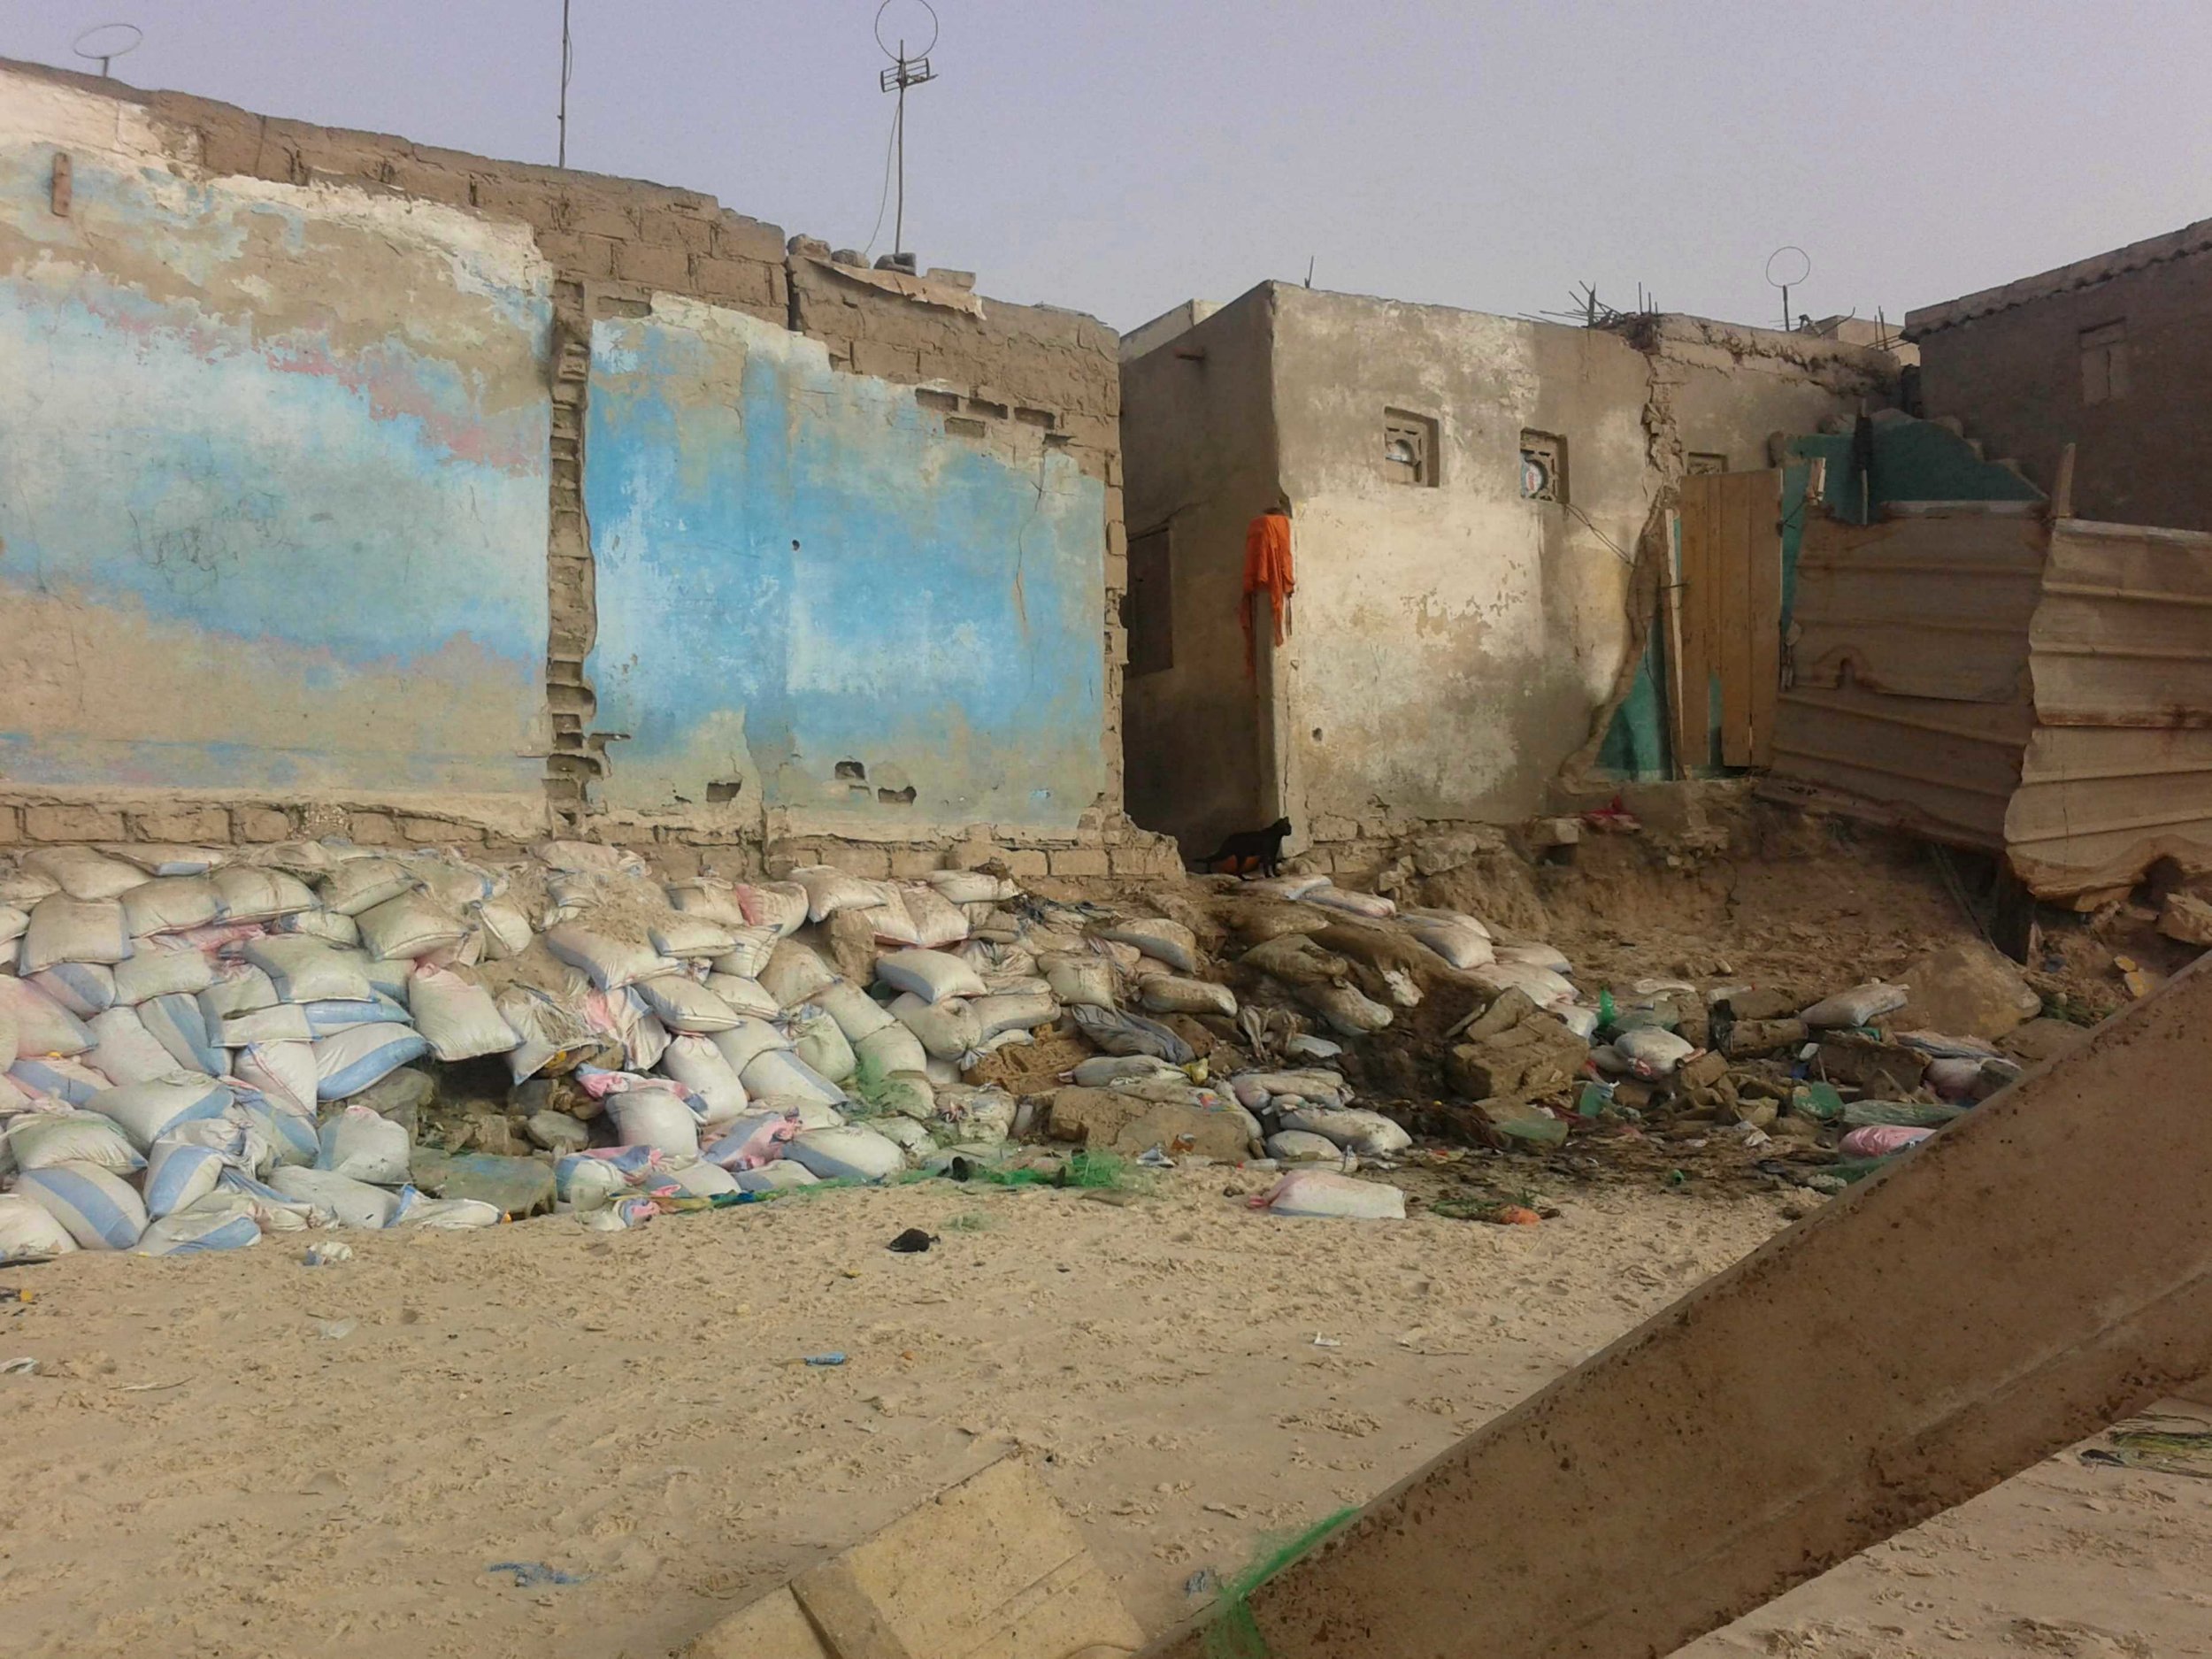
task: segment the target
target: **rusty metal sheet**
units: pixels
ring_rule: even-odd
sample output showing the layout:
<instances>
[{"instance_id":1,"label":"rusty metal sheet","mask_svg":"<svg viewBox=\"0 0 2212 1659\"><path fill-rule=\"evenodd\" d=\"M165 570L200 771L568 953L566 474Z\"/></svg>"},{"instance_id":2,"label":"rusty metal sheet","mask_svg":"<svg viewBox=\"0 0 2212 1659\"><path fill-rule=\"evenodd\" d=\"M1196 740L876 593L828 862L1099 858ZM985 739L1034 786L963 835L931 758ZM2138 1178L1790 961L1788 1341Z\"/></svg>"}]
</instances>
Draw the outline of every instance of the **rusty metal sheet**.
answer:
<instances>
[{"instance_id":1,"label":"rusty metal sheet","mask_svg":"<svg viewBox=\"0 0 2212 1659\"><path fill-rule=\"evenodd\" d=\"M2212 726L2212 534L2062 519L2053 526L2043 595L2029 634L2034 695L2039 718L2047 725L2162 728Z\"/></svg>"},{"instance_id":2,"label":"rusty metal sheet","mask_svg":"<svg viewBox=\"0 0 2212 1659\"><path fill-rule=\"evenodd\" d=\"M1890 696L1854 686L1832 689L1800 686L1781 694L1771 779L1801 787L1769 794L1802 804L1819 804L1954 844L1999 852L2004 847L2007 810L2019 780L2021 757L2032 726L2032 710L2024 703L1983 703Z\"/></svg>"},{"instance_id":3,"label":"rusty metal sheet","mask_svg":"<svg viewBox=\"0 0 2212 1659\"><path fill-rule=\"evenodd\" d=\"M1795 684L1833 687L1847 683L1903 696L1989 703L2026 702L2028 695L2027 633L2040 595L2043 526L2032 518L1957 505L1861 526L1816 515L1805 523L1797 579L1793 659Z\"/></svg>"}]
</instances>

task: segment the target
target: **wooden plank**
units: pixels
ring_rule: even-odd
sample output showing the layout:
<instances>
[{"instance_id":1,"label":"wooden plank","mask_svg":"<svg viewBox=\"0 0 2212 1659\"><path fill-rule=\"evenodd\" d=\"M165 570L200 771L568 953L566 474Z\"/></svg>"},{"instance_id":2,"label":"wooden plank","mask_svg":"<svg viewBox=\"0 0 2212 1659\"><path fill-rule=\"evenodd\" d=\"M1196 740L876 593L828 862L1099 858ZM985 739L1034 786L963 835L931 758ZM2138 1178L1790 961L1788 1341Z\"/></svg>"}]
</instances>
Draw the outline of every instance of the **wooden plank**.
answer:
<instances>
[{"instance_id":1,"label":"wooden plank","mask_svg":"<svg viewBox=\"0 0 2212 1659\"><path fill-rule=\"evenodd\" d=\"M1749 587L1752 659L1749 710L1751 764L1763 767L1771 765L1781 669L1781 606L1780 471L1770 470L1749 475Z\"/></svg>"},{"instance_id":2,"label":"wooden plank","mask_svg":"<svg viewBox=\"0 0 2212 1659\"><path fill-rule=\"evenodd\" d=\"M1675 750L1678 766L1687 775L1694 775L1710 766L1709 686L1711 664L1706 644L1709 636L1710 588L1709 552L1713 518L1711 477L1694 476L1683 480L1680 513L1682 656L1675 669L1678 677L1681 718Z\"/></svg>"},{"instance_id":3,"label":"wooden plank","mask_svg":"<svg viewBox=\"0 0 2212 1659\"><path fill-rule=\"evenodd\" d=\"M1750 516L1754 497L1745 488L1747 474L1722 474L1717 478L1723 498L1716 543L1721 615L1717 653L1722 687L1722 760L1726 766L1743 767L1751 764L1749 715L1752 679L1750 594Z\"/></svg>"}]
</instances>

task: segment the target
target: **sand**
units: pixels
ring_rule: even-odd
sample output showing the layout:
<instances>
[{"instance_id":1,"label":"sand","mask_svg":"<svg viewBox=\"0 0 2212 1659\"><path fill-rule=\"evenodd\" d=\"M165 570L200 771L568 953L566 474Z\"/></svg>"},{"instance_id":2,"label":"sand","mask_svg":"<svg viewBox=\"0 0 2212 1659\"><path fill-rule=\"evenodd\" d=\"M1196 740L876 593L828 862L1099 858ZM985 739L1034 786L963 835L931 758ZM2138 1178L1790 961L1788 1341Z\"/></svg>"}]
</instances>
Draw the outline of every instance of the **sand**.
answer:
<instances>
[{"instance_id":1,"label":"sand","mask_svg":"<svg viewBox=\"0 0 2212 1659\"><path fill-rule=\"evenodd\" d=\"M1181 1616L1194 1573L1233 1573L1266 1532L1292 1529L1367 1497L1757 1243L1781 1223L1776 1200L1611 1189L1557 1194L1564 1213L1540 1227L1286 1221L1249 1213L1222 1193L1255 1177L1180 1171L1127 1206L1059 1192L918 1187L840 1193L598 1234L560 1217L479 1234L351 1234L352 1263L311 1269L278 1240L239 1255L166 1261L86 1256L0 1276L39 1293L29 1309L0 1308L0 1357L35 1356L41 1375L0 1377L9 1502L0 1507L0 1652L45 1655L662 1656L745 1600L849 1543L1014 1445L1031 1451L1148 1629ZM2060 1461L1834 1573L1692 1651L1850 1656L2204 1654L2212 1623L2212 1484ZM584 1582L518 1589L485 1569L507 1561L546 1563ZM926 1256L892 1256L882 1246L908 1225L941 1234ZM834 1349L849 1356L835 1369L800 1362Z\"/></svg>"}]
</instances>

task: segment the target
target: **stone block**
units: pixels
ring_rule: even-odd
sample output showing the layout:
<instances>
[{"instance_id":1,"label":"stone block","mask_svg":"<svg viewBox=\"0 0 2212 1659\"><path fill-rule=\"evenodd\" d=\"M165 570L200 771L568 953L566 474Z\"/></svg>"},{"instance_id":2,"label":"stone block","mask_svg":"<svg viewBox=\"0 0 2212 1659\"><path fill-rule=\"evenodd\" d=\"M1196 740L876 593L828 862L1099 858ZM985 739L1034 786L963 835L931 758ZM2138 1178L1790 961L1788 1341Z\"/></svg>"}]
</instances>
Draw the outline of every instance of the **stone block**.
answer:
<instances>
[{"instance_id":1,"label":"stone block","mask_svg":"<svg viewBox=\"0 0 2212 1659\"><path fill-rule=\"evenodd\" d=\"M240 841L271 842L285 840L293 833L290 815L280 809L264 807L242 807L232 810L233 833Z\"/></svg>"},{"instance_id":2,"label":"stone block","mask_svg":"<svg viewBox=\"0 0 2212 1659\"><path fill-rule=\"evenodd\" d=\"M1104 877L1110 873L1109 856L1103 848L1075 848L1052 851L1048 856L1049 872L1056 877Z\"/></svg>"},{"instance_id":3,"label":"stone block","mask_svg":"<svg viewBox=\"0 0 2212 1659\"><path fill-rule=\"evenodd\" d=\"M1932 1030L1948 1036L1991 1039L2005 1034L2041 1011L2041 996L2029 986L2016 967L1993 947L1978 940L1949 947L1916 962L1902 977L1912 995L1904 1007L1882 1018L1886 1030Z\"/></svg>"},{"instance_id":4,"label":"stone block","mask_svg":"<svg viewBox=\"0 0 2212 1659\"><path fill-rule=\"evenodd\" d=\"M1926 1070L1928 1056L1909 1047L1853 1035L1824 1035L1817 1058L1818 1074L1832 1083L1855 1087L1878 1099L1901 1099L1918 1087Z\"/></svg>"},{"instance_id":5,"label":"stone block","mask_svg":"<svg viewBox=\"0 0 2212 1659\"><path fill-rule=\"evenodd\" d=\"M1009 872L1016 877L1042 876L1049 873L1048 858L1044 850L1033 849L1014 849L1002 853L1002 859Z\"/></svg>"},{"instance_id":6,"label":"stone block","mask_svg":"<svg viewBox=\"0 0 2212 1659\"><path fill-rule=\"evenodd\" d=\"M1807 1004L1799 995L1786 989L1755 987L1732 994L1723 1003L1732 1018L1740 1021L1764 1021L1792 1018Z\"/></svg>"},{"instance_id":7,"label":"stone block","mask_svg":"<svg viewBox=\"0 0 2212 1659\"><path fill-rule=\"evenodd\" d=\"M231 838L230 813L219 807L184 808L130 815L133 826L138 837L152 841L187 843L222 842Z\"/></svg>"},{"instance_id":8,"label":"stone block","mask_svg":"<svg viewBox=\"0 0 2212 1659\"><path fill-rule=\"evenodd\" d=\"M840 842L823 845L817 862L863 878L887 879L892 874L889 849L880 845Z\"/></svg>"},{"instance_id":9,"label":"stone block","mask_svg":"<svg viewBox=\"0 0 2212 1659\"><path fill-rule=\"evenodd\" d=\"M11 805L0 807L0 845L16 844L21 841L23 833L20 808Z\"/></svg>"},{"instance_id":10,"label":"stone block","mask_svg":"<svg viewBox=\"0 0 2212 1659\"><path fill-rule=\"evenodd\" d=\"M1223 1109L1152 1101L1115 1091L1068 1087L1054 1092L1047 1131L1056 1140L1079 1143L1087 1148L1110 1150L1137 1156L1154 1146L1170 1153L1194 1152L1222 1162L1237 1162L1249 1155L1249 1126L1243 1113Z\"/></svg>"},{"instance_id":11,"label":"stone block","mask_svg":"<svg viewBox=\"0 0 2212 1659\"><path fill-rule=\"evenodd\" d=\"M876 340L862 339L854 342L852 361L855 372L879 378L907 381L920 379L921 372L919 351L912 346L895 345Z\"/></svg>"},{"instance_id":12,"label":"stone block","mask_svg":"<svg viewBox=\"0 0 2212 1659\"><path fill-rule=\"evenodd\" d=\"M890 849L890 873L893 878L902 879L917 879L943 867L942 856L935 848L901 848Z\"/></svg>"},{"instance_id":13,"label":"stone block","mask_svg":"<svg viewBox=\"0 0 2212 1659\"><path fill-rule=\"evenodd\" d=\"M656 288L681 292L689 290L689 254L680 245L659 245L634 242L617 244L613 254L614 274L620 279Z\"/></svg>"},{"instance_id":14,"label":"stone block","mask_svg":"<svg viewBox=\"0 0 2212 1659\"><path fill-rule=\"evenodd\" d=\"M2212 904L2185 893L2176 892L2167 895L2158 923L2158 931L2165 936L2186 944L2200 947L2212 946Z\"/></svg>"},{"instance_id":15,"label":"stone block","mask_svg":"<svg viewBox=\"0 0 2212 1659\"><path fill-rule=\"evenodd\" d=\"M1770 1019L1738 1019L1730 1028L1722 1050L1730 1059L1762 1056L1785 1050L1793 1050L1807 1041L1808 1026L1796 1018L1774 1018Z\"/></svg>"},{"instance_id":16,"label":"stone block","mask_svg":"<svg viewBox=\"0 0 2212 1659\"><path fill-rule=\"evenodd\" d=\"M1705 1088L1717 1085L1728 1070L1726 1057L1717 1053L1706 1052L1681 1064L1676 1073L1677 1081L1685 1088Z\"/></svg>"},{"instance_id":17,"label":"stone block","mask_svg":"<svg viewBox=\"0 0 2212 1659\"><path fill-rule=\"evenodd\" d=\"M119 841L128 839L123 814L119 811L86 805L58 805L44 804L25 807L22 813L24 839L35 841Z\"/></svg>"},{"instance_id":18,"label":"stone block","mask_svg":"<svg viewBox=\"0 0 2212 1659\"><path fill-rule=\"evenodd\" d=\"M773 298L775 272L757 263L694 254L689 264L690 288L702 297L747 304L764 304Z\"/></svg>"},{"instance_id":19,"label":"stone block","mask_svg":"<svg viewBox=\"0 0 2212 1659\"><path fill-rule=\"evenodd\" d=\"M349 837L356 844L365 846L397 844L403 839L398 823L390 814L380 812L354 812L349 817L348 830Z\"/></svg>"}]
</instances>

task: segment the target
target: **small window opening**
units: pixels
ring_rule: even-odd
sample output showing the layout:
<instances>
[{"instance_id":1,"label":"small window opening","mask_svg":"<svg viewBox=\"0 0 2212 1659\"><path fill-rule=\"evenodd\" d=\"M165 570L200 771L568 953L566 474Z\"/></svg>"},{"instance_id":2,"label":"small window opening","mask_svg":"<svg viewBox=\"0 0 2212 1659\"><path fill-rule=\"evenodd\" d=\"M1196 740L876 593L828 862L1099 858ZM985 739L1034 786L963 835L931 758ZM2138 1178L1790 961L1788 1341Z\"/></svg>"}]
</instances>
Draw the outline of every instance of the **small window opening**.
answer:
<instances>
[{"instance_id":1,"label":"small window opening","mask_svg":"<svg viewBox=\"0 0 2212 1659\"><path fill-rule=\"evenodd\" d=\"M1725 473L1728 470L1728 458L1724 454L1714 452L1690 452L1687 457L1686 470L1689 475L1714 475Z\"/></svg>"},{"instance_id":2,"label":"small window opening","mask_svg":"<svg viewBox=\"0 0 2212 1659\"><path fill-rule=\"evenodd\" d=\"M1567 502L1566 442L1563 436L1524 428L1520 443L1520 494L1525 499L1558 503Z\"/></svg>"},{"instance_id":3,"label":"small window opening","mask_svg":"<svg viewBox=\"0 0 2212 1659\"><path fill-rule=\"evenodd\" d=\"M1433 487L1437 482L1437 425L1433 419L1399 409L1385 409L1381 466L1386 478L1393 482L1417 487Z\"/></svg>"},{"instance_id":4,"label":"small window opening","mask_svg":"<svg viewBox=\"0 0 2212 1659\"><path fill-rule=\"evenodd\" d=\"M2124 319L2082 331L2079 336L2083 398L2085 404L2096 404L2118 400L2127 395L2129 380L2128 347Z\"/></svg>"}]
</instances>

